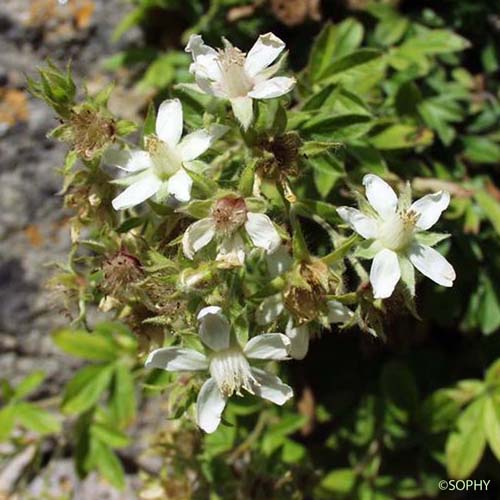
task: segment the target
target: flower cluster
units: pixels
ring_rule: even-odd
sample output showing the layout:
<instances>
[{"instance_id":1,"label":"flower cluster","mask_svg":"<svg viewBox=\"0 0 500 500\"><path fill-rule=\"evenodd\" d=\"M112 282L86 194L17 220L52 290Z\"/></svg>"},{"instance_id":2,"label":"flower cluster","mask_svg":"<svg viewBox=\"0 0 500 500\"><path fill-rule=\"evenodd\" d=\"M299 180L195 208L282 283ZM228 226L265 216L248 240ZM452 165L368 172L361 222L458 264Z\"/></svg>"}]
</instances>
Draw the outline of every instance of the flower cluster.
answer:
<instances>
[{"instance_id":1,"label":"flower cluster","mask_svg":"<svg viewBox=\"0 0 500 500\"><path fill-rule=\"evenodd\" d=\"M126 187L111 203L116 210L130 209L150 199L165 204L176 217L188 215L198 220L183 228L173 244L180 244L178 284L179 293L205 290L194 309L199 323L199 350L178 346L155 349L147 358L146 367L182 372L209 372L209 377L202 385L197 398L197 423L206 432L215 432L229 397L247 392L280 405L292 398L292 389L273 374L250 363L302 359L308 354L310 336L334 323L344 328L357 324L363 326L366 320L360 297L369 287L359 287L357 292L345 293L342 260L352 246L356 248L352 258L373 258L369 279L373 293L362 300L386 299L393 294L400 280L414 296L414 268L440 285L451 287L456 276L453 268L443 256L432 248L443 236L425 232L436 223L451 199L446 192L427 195L412 204L408 188L399 199L386 181L371 173L362 179L367 199L360 199L360 209L340 207L336 210L341 219L366 241L360 244L355 236L348 239L350 247L338 257L318 257L310 255L295 213L296 195L292 193L287 177L298 175L302 141L298 134L283 127L275 137L256 140L253 146L261 145L261 157L248 166L242 165L243 174L237 188L230 189L211 180L212 192L196 198L196 184L217 173L211 166L198 159L224 140L228 148L231 143L231 119L222 124L205 119L206 127L183 136L183 109L179 99L168 99L161 104L157 113L155 132L145 136L142 149L109 149L104 161L121 169L128 174L113 182ZM254 100L275 98L289 93L295 85L295 78L274 75L281 69L282 59L275 62L286 46L280 39L271 33L260 36L247 55L224 39L224 49L216 50L206 45L200 36L192 35L185 50L194 58L189 70L197 81L190 88L216 99L227 100L246 137L254 118ZM288 220L271 218L273 204L260 187L265 182L271 183L280 195ZM235 317L231 302L245 298L244 307L247 343L243 342L229 318ZM267 285L256 293L244 282L250 265L266 275ZM218 273L226 283L215 291L210 290L212 277ZM263 328L286 333L262 333Z\"/></svg>"}]
</instances>

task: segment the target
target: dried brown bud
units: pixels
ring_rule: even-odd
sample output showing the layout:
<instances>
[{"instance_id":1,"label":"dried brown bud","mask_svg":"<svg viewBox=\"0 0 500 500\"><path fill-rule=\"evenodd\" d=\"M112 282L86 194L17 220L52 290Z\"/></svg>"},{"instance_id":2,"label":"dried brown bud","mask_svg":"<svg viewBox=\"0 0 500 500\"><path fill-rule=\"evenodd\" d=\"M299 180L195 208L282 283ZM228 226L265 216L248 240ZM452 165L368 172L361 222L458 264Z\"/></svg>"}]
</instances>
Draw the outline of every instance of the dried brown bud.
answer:
<instances>
[{"instance_id":1,"label":"dried brown bud","mask_svg":"<svg viewBox=\"0 0 500 500\"><path fill-rule=\"evenodd\" d=\"M114 297L119 299L126 294L131 284L139 280L143 275L141 263L137 258L126 251L122 249L114 255L107 259L103 265L104 279L102 285L103 290Z\"/></svg>"},{"instance_id":2,"label":"dried brown bud","mask_svg":"<svg viewBox=\"0 0 500 500\"><path fill-rule=\"evenodd\" d=\"M79 110L72 110L69 125L71 132L71 141L76 152L86 160L90 160L101 153L108 146L114 142L116 134L116 123L113 118L106 116L102 113L89 107L84 107Z\"/></svg>"},{"instance_id":3,"label":"dried brown bud","mask_svg":"<svg viewBox=\"0 0 500 500\"><path fill-rule=\"evenodd\" d=\"M276 18L289 27L299 25L310 19L317 21L321 20L320 0L271 0L271 8Z\"/></svg>"},{"instance_id":4,"label":"dried brown bud","mask_svg":"<svg viewBox=\"0 0 500 500\"><path fill-rule=\"evenodd\" d=\"M217 233L224 235L231 235L240 227L245 223L247 216L247 208L244 198L231 196L218 199L215 203L211 214L214 219Z\"/></svg>"},{"instance_id":5,"label":"dried brown bud","mask_svg":"<svg viewBox=\"0 0 500 500\"><path fill-rule=\"evenodd\" d=\"M320 313L326 308L327 295L330 287L330 272L328 266L319 260L315 260L309 263L301 263L289 274L287 286L284 292L284 300L285 306L296 318L302 324L317 318Z\"/></svg>"}]
</instances>

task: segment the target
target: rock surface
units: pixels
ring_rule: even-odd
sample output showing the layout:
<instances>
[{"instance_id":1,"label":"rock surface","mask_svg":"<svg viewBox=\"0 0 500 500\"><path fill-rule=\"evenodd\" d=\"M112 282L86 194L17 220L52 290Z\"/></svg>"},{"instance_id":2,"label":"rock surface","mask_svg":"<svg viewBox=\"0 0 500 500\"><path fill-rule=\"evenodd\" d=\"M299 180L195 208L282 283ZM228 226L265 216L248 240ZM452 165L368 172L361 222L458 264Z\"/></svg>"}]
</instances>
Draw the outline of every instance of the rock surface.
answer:
<instances>
[{"instance_id":1,"label":"rock surface","mask_svg":"<svg viewBox=\"0 0 500 500\"><path fill-rule=\"evenodd\" d=\"M55 170L63 163L66 147L45 137L57 123L53 113L45 104L26 94L25 75L32 75L48 56L57 64L64 65L71 59L75 79L80 84L85 80L101 77L100 60L118 50L110 41L112 31L129 7L123 0L1 0L0 5L0 89L25 92L21 100L27 108L26 119L11 123L4 123L0 114L0 374L14 384L36 368L47 372L47 379L40 391L45 396L57 395L79 363L58 353L50 339L50 332L69 321L54 307L53 300L45 285L52 272L52 262L64 262L69 248L69 228L65 222L67 217L62 208L62 198L57 195L62 182ZM119 494L94 476L79 482L68 459L60 458L49 463L24 491L11 498L67 498L69 484L75 499L137 499L135 492L138 480L134 473L127 478L127 491ZM129 43L140 34L132 32L120 44ZM6 103L6 113L12 104Z\"/></svg>"}]
</instances>

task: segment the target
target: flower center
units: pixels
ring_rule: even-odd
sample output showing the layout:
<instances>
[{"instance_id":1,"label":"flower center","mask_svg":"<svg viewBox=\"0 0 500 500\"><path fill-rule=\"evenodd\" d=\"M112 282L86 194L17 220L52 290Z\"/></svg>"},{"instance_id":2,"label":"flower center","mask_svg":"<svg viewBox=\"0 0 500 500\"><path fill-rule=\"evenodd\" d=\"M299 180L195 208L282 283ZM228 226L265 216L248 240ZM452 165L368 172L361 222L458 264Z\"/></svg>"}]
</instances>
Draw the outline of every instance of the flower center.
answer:
<instances>
[{"instance_id":1,"label":"flower center","mask_svg":"<svg viewBox=\"0 0 500 500\"><path fill-rule=\"evenodd\" d=\"M415 226L419 216L416 212L410 210L399 213L393 215L379 224L378 233L378 240L388 249L396 251L401 250L408 246L412 239L414 234Z\"/></svg>"},{"instance_id":2,"label":"flower center","mask_svg":"<svg viewBox=\"0 0 500 500\"><path fill-rule=\"evenodd\" d=\"M240 396L242 396L241 390L242 388L254 395L253 387L258 383L251 373L250 366L241 349L237 348L230 348L222 351L217 352L211 357L209 369L211 375L216 382L219 389L224 396L229 397L235 393Z\"/></svg>"},{"instance_id":3,"label":"flower center","mask_svg":"<svg viewBox=\"0 0 500 500\"><path fill-rule=\"evenodd\" d=\"M166 143L155 136L148 136L146 139L146 147L151 157L153 164L153 170L157 177L163 180L166 180L179 170L182 165L182 160L177 151Z\"/></svg>"},{"instance_id":4,"label":"flower center","mask_svg":"<svg viewBox=\"0 0 500 500\"><path fill-rule=\"evenodd\" d=\"M214 219L217 233L227 237L232 234L245 223L247 216L247 210L244 198L226 197L217 200L212 210L212 218Z\"/></svg>"},{"instance_id":5,"label":"flower center","mask_svg":"<svg viewBox=\"0 0 500 500\"><path fill-rule=\"evenodd\" d=\"M223 50L219 50L218 62L223 76L223 84L229 98L246 96L253 86L250 78L246 73L244 68L245 58L245 54L237 48L232 46L228 46Z\"/></svg>"}]
</instances>

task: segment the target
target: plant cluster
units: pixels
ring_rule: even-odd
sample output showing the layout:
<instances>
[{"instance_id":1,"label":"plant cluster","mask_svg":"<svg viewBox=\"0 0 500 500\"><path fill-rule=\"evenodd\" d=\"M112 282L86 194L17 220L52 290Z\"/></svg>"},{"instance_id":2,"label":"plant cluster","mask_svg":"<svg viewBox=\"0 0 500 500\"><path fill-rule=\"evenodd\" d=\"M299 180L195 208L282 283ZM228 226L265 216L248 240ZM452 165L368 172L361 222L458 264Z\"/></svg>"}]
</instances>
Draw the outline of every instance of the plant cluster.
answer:
<instances>
[{"instance_id":1,"label":"plant cluster","mask_svg":"<svg viewBox=\"0 0 500 500\"><path fill-rule=\"evenodd\" d=\"M142 126L115 117L107 108L112 86L78 100L71 74L49 64L29 86L54 109L62 123L51 134L71 147L62 170L65 205L71 209L72 252L51 283L74 318L74 328L55 332L54 341L64 352L91 361L68 383L59 408L72 420L70 440L80 475L96 469L117 487L125 485L120 450L131 442L125 431L146 399L162 391L172 421L155 436L155 447L166 463L160 475L145 479L147 494L173 498L418 498L437 497L440 477L468 478L479 465L490 475L500 458L499 347L495 336L457 339L453 357L442 354L447 348L431 341L434 325L459 325L462 331L490 334L500 327L500 301L496 286L500 203L487 166L500 159L499 137L495 128L500 108L487 67L482 80L460 65L460 55L469 42L446 28L434 12L414 21L385 4L366 9L375 23L369 31L355 18L325 25L311 48L307 64L292 76L286 65L285 43L273 33L262 34L246 53L226 39L214 49L193 33L186 43L191 79L183 78L156 107L152 103ZM8 405L0 414L13 427L14 407L25 408L16 418L29 429L30 404L19 401L31 379L16 388L4 387ZM113 317L113 321L89 325L88 310L92 304ZM55 423L43 413L48 433L56 430ZM386 355L399 344L398 355ZM487 443L494 456L485 453Z\"/></svg>"}]
</instances>

